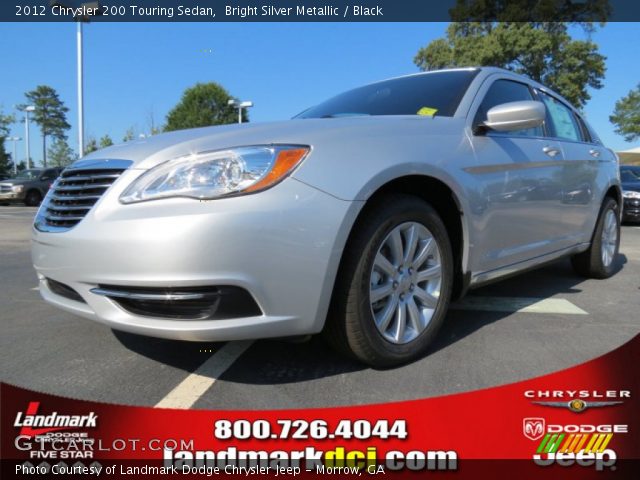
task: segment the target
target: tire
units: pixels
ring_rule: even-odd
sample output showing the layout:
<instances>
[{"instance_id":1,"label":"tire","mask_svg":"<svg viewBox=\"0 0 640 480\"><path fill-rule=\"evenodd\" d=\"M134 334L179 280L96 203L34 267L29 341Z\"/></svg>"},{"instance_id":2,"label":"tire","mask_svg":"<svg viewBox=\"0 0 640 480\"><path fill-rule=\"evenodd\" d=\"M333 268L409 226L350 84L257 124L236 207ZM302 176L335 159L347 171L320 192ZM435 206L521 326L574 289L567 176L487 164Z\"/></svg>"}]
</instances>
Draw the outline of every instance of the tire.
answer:
<instances>
[{"instance_id":1,"label":"tire","mask_svg":"<svg viewBox=\"0 0 640 480\"><path fill-rule=\"evenodd\" d=\"M617 202L611 198L607 197L603 202L594 232L589 249L572 257L571 259L574 270L579 274L587 278L604 279L611 277L616 271L615 259L619 251L620 235L620 222L619 207Z\"/></svg>"},{"instance_id":2,"label":"tire","mask_svg":"<svg viewBox=\"0 0 640 480\"><path fill-rule=\"evenodd\" d=\"M337 349L373 367L389 367L408 362L423 354L434 339L444 320L450 301L453 279L453 259L451 246L445 226L435 210L426 202L416 197L407 195L389 195L368 207L356 224L344 251L324 332L325 338ZM407 252L412 234L417 239L413 255ZM398 239L403 250L393 249L393 245L398 245Z\"/></svg>"},{"instance_id":3,"label":"tire","mask_svg":"<svg viewBox=\"0 0 640 480\"><path fill-rule=\"evenodd\" d=\"M24 202L26 206L38 206L42 200L42 196L38 190L31 190L27 192Z\"/></svg>"}]
</instances>

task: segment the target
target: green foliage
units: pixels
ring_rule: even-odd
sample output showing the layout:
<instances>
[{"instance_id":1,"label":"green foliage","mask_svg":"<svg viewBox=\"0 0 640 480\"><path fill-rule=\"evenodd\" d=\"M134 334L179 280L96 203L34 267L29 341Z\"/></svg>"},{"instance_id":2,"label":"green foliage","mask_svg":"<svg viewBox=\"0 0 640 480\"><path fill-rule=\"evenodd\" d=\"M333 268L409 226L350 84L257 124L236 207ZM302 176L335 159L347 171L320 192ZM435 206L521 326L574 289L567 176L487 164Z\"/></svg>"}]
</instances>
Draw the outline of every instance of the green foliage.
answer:
<instances>
[{"instance_id":1,"label":"green foliage","mask_svg":"<svg viewBox=\"0 0 640 480\"><path fill-rule=\"evenodd\" d=\"M6 139L9 135L10 130L9 127L15 120L12 115L6 115L0 110L0 174L7 174L11 173L15 159L11 159L5 148L5 143Z\"/></svg>"},{"instance_id":2,"label":"green foliage","mask_svg":"<svg viewBox=\"0 0 640 480\"><path fill-rule=\"evenodd\" d=\"M100 148L105 148L113 145L113 141L109 135L107 134L100 139Z\"/></svg>"},{"instance_id":3,"label":"green foliage","mask_svg":"<svg viewBox=\"0 0 640 480\"><path fill-rule=\"evenodd\" d=\"M212 82L204 84L199 83L185 91L179 103L168 113L164 130L169 131L215 125L230 124L237 122L238 118L237 108L228 105L228 101L232 98L226 90L218 84ZM249 122L246 109L243 109L243 122Z\"/></svg>"},{"instance_id":4,"label":"green foliage","mask_svg":"<svg viewBox=\"0 0 640 480\"><path fill-rule=\"evenodd\" d=\"M75 154L68 144L66 140L62 138L57 138L48 150L48 154L51 165L57 167L65 167L73 162L77 158Z\"/></svg>"},{"instance_id":5,"label":"green foliage","mask_svg":"<svg viewBox=\"0 0 640 480\"><path fill-rule=\"evenodd\" d=\"M127 142L132 141L135 137L135 135L133 127L131 127L127 129L123 138L123 142Z\"/></svg>"},{"instance_id":6,"label":"green foliage","mask_svg":"<svg viewBox=\"0 0 640 480\"><path fill-rule=\"evenodd\" d=\"M69 110L60 99L58 94L54 88L44 85L39 85L33 90L25 94L29 104L34 106L35 110L32 114L32 118L39 126L43 139L43 165L47 167L46 142L47 137L51 136L57 139L66 139L66 132L70 127L66 118L66 114ZM25 105L20 108L24 109Z\"/></svg>"},{"instance_id":7,"label":"green foliage","mask_svg":"<svg viewBox=\"0 0 640 480\"><path fill-rule=\"evenodd\" d=\"M605 57L598 52L598 45L588 40L574 40L568 33L568 24L557 22L543 23L499 22L454 22L448 27L446 38L437 39L419 50L414 60L417 66L423 70L430 70L450 67L481 66L493 66L505 68L527 76L556 90L576 106L581 108L590 98L587 88L601 89L605 71Z\"/></svg>"},{"instance_id":8,"label":"green foliage","mask_svg":"<svg viewBox=\"0 0 640 480\"><path fill-rule=\"evenodd\" d=\"M605 22L612 11L609 0L582 0L576 1L556 0L457 0L456 6L450 11L452 21L467 22L473 21L480 22L494 21L527 22L533 23L566 21L574 23L579 23L589 29L593 22Z\"/></svg>"},{"instance_id":9,"label":"green foliage","mask_svg":"<svg viewBox=\"0 0 640 480\"><path fill-rule=\"evenodd\" d=\"M615 125L615 133L622 135L627 142L631 142L640 138L640 82L634 89L630 90L628 94L616 102L613 114L609 118L611 122Z\"/></svg>"},{"instance_id":10,"label":"green foliage","mask_svg":"<svg viewBox=\"0 0 640 480\"><path fill-rule=\"evenodd\" d=\"M85 155L95 151L99 149L96 139L92 137L89 137L85 146L84 151Z\"/></svg>"}]
</instances>

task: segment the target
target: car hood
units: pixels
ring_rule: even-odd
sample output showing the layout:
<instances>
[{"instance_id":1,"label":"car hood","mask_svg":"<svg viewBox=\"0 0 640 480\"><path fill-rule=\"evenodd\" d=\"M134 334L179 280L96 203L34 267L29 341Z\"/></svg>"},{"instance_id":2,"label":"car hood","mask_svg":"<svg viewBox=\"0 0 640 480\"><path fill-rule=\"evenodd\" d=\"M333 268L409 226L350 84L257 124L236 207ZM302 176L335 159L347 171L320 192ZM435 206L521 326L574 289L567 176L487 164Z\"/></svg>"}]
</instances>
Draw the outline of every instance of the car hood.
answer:
<instances>
[{"instance_id":1,"label":"car hood","mask_svg":"<svg viewBox=\"0 0 640 480\"><path fill-rule=\"evenodd\" d=\"M442 135L454 131L453 124L459 124L463 120L445 117L399 116L375 116L367 117L352 117L317 119L297 119L279 122L229 125L184 130L166 133L135 141L109 147L92 153L75 162L73 166L86 166L96 161L107 159L130 160L134 162L131 168L148 169L168 160L190 154L239 146L273 144L288 144L309 145L316 149L328 144L332 145L341 144L345 146L362 144L374 139L378 140L382 137L389 136L397 140L405 135L410 136Z\"/></svg>"},{"instance_id":2,"label":"car hood","mask_svg":"<svg viewBox=\"0 0 640 480\"><path fill-rule=\"evenodd\" d=\"M9 179L5 180L0 180L0 184L9 185L23 185L31 182L34 180L18 179Z\"/></svg>"},{"instance_id":3,"label":"car hood","mask_svg":"<svg viewBox=\"0 0 640 480\"><path fill-rule=\"evenodd\" d=\"M621 184L623 191L633 191L640 192L640 182L626 182Z\"/></svg>"}]
</instances>

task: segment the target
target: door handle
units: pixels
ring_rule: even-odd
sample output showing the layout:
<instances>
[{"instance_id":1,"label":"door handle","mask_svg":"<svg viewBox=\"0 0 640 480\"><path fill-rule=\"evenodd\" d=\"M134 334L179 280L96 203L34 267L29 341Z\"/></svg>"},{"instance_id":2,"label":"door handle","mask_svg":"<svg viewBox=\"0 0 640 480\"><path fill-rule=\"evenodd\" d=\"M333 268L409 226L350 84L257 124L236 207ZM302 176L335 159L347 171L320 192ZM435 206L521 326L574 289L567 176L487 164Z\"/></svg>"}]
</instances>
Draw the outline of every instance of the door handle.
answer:
<instances>
[{"instance_id":1,"label":"door handle","mask_svg":"<svg viewBox=\"0 0 640 480\"><path fill-rule=\"evenodd\" d=\"M600 155L600 151L595 149L590 149L592 150L589 150L590 155L596 158L598 158Z\"/></svg>"},{"instance_id":2,"label":"door handle","mask_svg":"<svg viewBox=\"0 0 640 480\"><path fill-rule=\"evenodd\" d=\"M547 155L551 157L554 157L560 153L560 150L557 148L549 146L545 146L543 149L543 152Z\"/></svg>"}]
</instances>

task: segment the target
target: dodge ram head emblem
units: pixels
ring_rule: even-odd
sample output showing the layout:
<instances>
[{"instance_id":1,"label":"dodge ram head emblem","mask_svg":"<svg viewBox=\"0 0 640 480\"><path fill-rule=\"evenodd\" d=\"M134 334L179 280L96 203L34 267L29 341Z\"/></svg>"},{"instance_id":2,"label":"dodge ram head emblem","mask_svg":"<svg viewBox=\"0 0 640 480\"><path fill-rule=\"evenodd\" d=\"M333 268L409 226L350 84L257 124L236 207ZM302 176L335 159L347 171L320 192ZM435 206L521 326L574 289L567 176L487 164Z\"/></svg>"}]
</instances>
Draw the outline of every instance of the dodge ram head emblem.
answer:
<instances>
[{"instance_id":1,"label":"dodge ram head emblem","mask_svg":"<svg viewBox=\"0 0 640 480\"><path fill-rule=\"evenodd\" d=\"M536 440L540 438L544 435L545 431L545 418L523 418L523 432L524 436L531 440Z\"/></svg>"}]
</instances>

